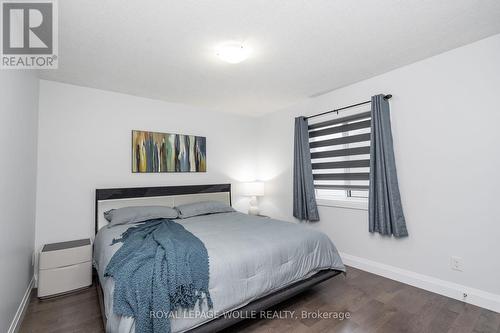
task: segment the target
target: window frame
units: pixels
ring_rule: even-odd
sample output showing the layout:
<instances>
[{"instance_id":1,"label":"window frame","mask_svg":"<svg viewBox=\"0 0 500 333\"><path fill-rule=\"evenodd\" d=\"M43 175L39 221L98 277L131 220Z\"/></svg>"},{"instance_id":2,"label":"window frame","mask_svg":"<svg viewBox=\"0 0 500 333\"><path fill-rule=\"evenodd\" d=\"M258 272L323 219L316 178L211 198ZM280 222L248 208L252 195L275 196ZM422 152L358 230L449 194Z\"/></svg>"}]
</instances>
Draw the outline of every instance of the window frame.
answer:
<instances>
[{"instance_id":1,"label":"window frame","mask_svg":"<svg viewBox=\"0 0 500 333\"><path fill-rule=\"evenodd\" d=\"M316 202L318 206L333 207L361 210L368 211L368 199L362 198L363 199L349 198L344 199L336 198L317 197Z\"/></svg>"},{"instance_id":2,"label":"window frame","mask_svg":"<svg viewBox=\"0 0 500 333\"><path fill-rule=\"evenodd\" d=\"M367 197L352 196L352 189L348 189L340 190L345 192L345 197L334 195L329 196L324 194L320 194L321 189L315 189L316 202L318 206L336 207L343 208L353 209L358 210L368 210L368 189L367 192ZM349 149L351 144L346 143L342 145L343 149ZM342 137L350 136L349 132L343 132ZM354 115L360 113L367 112L365 111L358 111L351 114ZM345 125L352 123L348 121L344 122L340 124ZM351 170L348 168L343 170L347 173ZM347 156L348 160L351 156Z\"/></svg>"}]
</instances>

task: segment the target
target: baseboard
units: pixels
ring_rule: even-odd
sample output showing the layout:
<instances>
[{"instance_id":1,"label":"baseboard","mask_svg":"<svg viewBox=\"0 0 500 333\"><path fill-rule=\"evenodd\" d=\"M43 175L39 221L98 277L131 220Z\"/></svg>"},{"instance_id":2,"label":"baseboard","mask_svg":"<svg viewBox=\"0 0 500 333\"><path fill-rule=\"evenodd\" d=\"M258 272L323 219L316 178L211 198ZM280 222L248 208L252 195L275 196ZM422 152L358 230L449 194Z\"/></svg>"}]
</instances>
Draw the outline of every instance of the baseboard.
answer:
<instances>
[{"instance_id":1,"label":"baseboard","mask_svg":"<svg viewBox=\"0 0 500 333\"><path fill-rule=\"evenodd\" d=\"M9 328L8 333L15 333L19 331L22 320L23 319L28 305L30 300L31 292L35 283L35 280L34 276L33 276L27 288L19 306L13 319Z\"/></svg>"},{"instance_id":2,"label":"baseboard","mask_svg":"<svg viewBox=\"0 0 500 333\"><path fill-rule=\"evenodd\" d=\"M402 269L363 258L344 253L340 253L343 261L346 265L400 282L465 302L500 313L500 295L491 293L481 290L443 280L411 271Z\"/></svg>"}]
</instances>

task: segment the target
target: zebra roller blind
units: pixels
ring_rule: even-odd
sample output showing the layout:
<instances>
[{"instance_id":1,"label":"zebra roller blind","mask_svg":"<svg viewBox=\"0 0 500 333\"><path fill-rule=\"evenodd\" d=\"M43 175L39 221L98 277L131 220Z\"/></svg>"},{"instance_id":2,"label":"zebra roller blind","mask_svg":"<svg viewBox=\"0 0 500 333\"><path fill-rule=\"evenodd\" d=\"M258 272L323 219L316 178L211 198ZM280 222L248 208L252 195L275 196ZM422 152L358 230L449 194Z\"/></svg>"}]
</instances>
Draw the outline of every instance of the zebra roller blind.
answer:
<instances>
[{"instance_id":1,"label":"zebra roller blind","mask_svg":"<svg viewBox=\"0 0 500 333\"><path fill-rule=\"evenodd\" d=\"M350 197L368 197L370 157L370 141L371 111L363 111L343 117L330 119L315 123L309 125L309 139L313 173L314 185L316 190L330 190L337 195L343 191L344 195Z\"/></svg>"}]
</instances>

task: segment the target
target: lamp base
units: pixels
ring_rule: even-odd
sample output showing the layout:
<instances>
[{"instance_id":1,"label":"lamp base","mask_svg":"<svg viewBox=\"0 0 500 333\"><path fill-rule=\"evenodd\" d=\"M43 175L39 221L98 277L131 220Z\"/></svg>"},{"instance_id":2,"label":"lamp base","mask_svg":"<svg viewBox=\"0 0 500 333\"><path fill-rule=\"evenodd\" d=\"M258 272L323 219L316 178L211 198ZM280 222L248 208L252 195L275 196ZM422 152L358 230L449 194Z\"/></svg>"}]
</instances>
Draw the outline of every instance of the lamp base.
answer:
<instances>
[{"instance_id":1,"label":"lamp base","mask_svg":"<svg viewBox=\"0 0 500 333\"><path fill-rule=\"evenodd\" d=\"M248 212L248 214L253 215L259 215L260 211L258 207L256 206L250 206Z\"/></svg>"},{"instance_id":2,"label":"lamp base","mask_svg":"<svg viewBox=\"0 0 500 333\"><path fill-rule=\"evenodd\" d=\"M258 205L257 197L255 196L254 195L251 199L249 204L250 204L248 212L248 214L253 215L259 215L260 211Z\"/></svg>"}]
</instances>

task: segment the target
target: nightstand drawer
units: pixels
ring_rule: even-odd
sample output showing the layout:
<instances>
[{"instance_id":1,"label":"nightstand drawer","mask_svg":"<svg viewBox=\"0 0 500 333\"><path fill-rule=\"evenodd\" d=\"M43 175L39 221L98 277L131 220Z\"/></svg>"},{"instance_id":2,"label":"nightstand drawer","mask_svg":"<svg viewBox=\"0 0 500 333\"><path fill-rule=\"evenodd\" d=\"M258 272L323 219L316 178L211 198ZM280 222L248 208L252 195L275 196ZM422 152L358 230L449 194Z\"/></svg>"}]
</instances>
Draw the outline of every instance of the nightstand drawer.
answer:
<instances>
[{"instance_id":1,"label":"nightstand drawer","mask_svg":"<svg viewBox=\"0 0 500 333\"><path fill-rule=\"evenodd\" d=\"M91 262L90 261L64 267L48 269L42 269L39 271L38 284L38 297L52 296L58 294L89 286L92 284Z\"/></svg>"},{"instance_id":2,"label":"nightstand drawer","mask_svg":"<svg viewBox=\"0 0 500 333\"><path fill-rule=\"evenodd\" d=\"M45 269L56 268L71 265L77 264L83 262L91 261L92 257L92 248L89 241L88 245L62 249L56 250L42 251L40 255L39 264L39 269Z\"/></svg>"}]
</instances>

